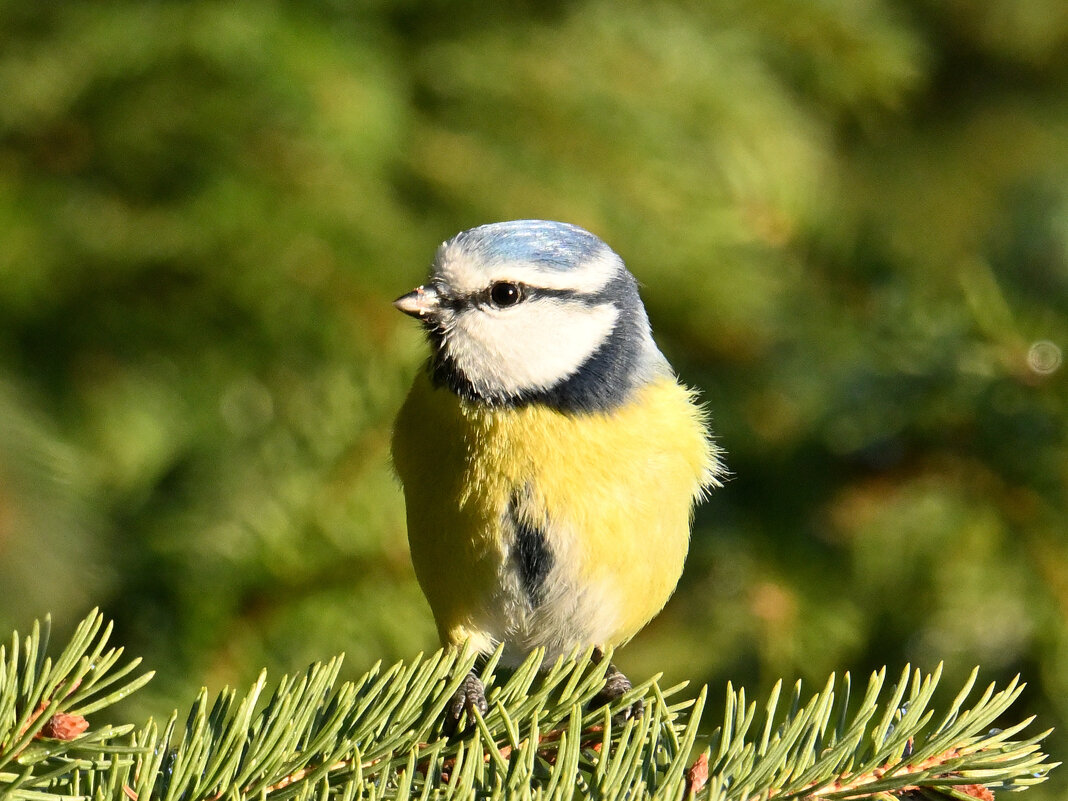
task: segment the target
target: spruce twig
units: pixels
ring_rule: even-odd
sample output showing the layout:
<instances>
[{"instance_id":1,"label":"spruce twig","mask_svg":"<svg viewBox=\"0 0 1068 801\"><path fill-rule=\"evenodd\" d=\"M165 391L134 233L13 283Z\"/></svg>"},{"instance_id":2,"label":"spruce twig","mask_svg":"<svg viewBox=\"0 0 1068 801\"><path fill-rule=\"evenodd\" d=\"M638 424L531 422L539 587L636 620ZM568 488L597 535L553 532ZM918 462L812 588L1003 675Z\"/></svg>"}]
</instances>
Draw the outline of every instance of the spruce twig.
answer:
<instances>
[{"instance_id":1,"label":"spruce twig","mask_svg":"<svg viewBox=\"0 0 1068 801\"><path fill-rule=\"evenodd\" d=\"M1017 700L1024 686L1016 679L1000 690L990 685L974 699L975 671L940 717L931 706L942 668L929 675L906 668L888 689L885 669L871 675L862 698L854 699L852 679L832 677L805 702L800 682L784 697L781 682L760 706L728 684L721 725L707 737L700 734L707 693L686 697L684 684L663 689L655 677L639 684L609 708L586 709L602 685L611 656L594 665L589 652L562 659L540 672L537 653L500 682L494 657L481 670L491 708L484 718L476 717L463 737L450 739L442 732L443 709L476 658L469 650L448 649L385 668L379 663L355 682L339 682L340 657L310 666L303 674L283 678L270 690L264 673L244 693L225 688L212 702L203 690L180 725L177 712L163 725L88 728L65 740L50 735L47 723L58 715L87 716L144 685L151 674L134 675L137 660L120 665L121 650L106 648L110 628L95 611L83 622L55 661L47 656L48 621L0 652L0 794L22 801L61 801L78 798L124 801L257 799L502 798L694 797L716 801L776 801L790 799L992 799L994 793L1041 783L1054 766L1038 746L1048 732L1024 737L1030 717L1001 730L988 728ZM611 715L642 697L646 714L619 727Z\"/></svg>"}]
</instances>

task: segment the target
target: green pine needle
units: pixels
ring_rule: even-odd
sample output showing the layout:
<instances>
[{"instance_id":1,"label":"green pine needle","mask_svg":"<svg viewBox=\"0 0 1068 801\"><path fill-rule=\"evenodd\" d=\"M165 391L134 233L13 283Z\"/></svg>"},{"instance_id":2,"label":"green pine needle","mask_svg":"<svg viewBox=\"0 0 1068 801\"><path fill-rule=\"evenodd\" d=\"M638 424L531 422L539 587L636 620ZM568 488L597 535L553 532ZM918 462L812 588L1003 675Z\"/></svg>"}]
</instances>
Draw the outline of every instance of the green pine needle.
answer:
<instances>
[{"instance_id":1,"label":"green pine needle","mask_svg":"<svg viewBox=\"0 0 1068 801\"><path fill-rule=\"evenodd\" d=\"M885 669L871 675L864 695L855 702L851 677L833 677L806 702L799 682L783 705L780 681L762 705L747 701L745 691L728 685L721 724L709 735L701 735L707 691L684 697L685 684L663 689L655 677L641 683L608 708L587 708L602 686L610 656L596 663L590 651L556 661L541 673L538 653L510 674L497 677L498 652L481 669L491 709L451 739L442 732L445 706L477 659L469 649L447 649L386 668L376 665L356 682L338 682L341 657L310 666L303 674L282 677L269 692L265 673L244 692L224 688L212 702L202 690L180 726L177 712L163 725L88 728L63 739L55 726L110 706L149 681L150 673L136 674L138 659L121 664L122 650L106 647L111 629L95 610L82 622L58 658L47 657L49 620L0 650L0 795L21 801L60 801L73 798L124 801L367 799L693 797L718 801L776 801L780 799L896 799L905 794L931 799L975 799L977 785L992 791L1024 789L1043 780L1054 766L1038 746L1048 732L1021 738L1032 717L1001 730L989 728L1018 698L1024 687L1016 678L1000 691L991 684L974 700L975 671L941 716L931 706L942 668L929 675L906 668L887 693ZM612 719L640 697L645 715L619 724Z\"/></svg>"}]
</instances>

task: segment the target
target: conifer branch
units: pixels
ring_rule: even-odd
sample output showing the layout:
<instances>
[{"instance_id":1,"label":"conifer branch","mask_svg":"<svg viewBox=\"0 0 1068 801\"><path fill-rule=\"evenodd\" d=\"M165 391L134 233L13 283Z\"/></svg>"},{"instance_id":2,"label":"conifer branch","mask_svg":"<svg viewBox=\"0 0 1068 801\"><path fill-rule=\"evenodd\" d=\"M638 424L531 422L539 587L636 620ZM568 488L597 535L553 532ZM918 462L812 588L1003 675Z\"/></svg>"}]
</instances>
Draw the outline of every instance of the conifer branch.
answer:
<instances>
[{"instance_id":1,"label":"conifer branch","mask_svg":"<svg viewBox=\"0 0 1068 801\"><path fill-rule=\"evenodd\" d=\"M0 651L0 793L21 801L61 801L74 798L156 801L244 799L487 798L694 797L716 801L774 801L789 799L992 799L996 792L1023 789L1044 780L1054 766L1038 746L1048 732L1023 737L1031 717L1001 730L990 728L1018 698L1024 686L1016 679L999 691L992 684L972 700L976 671L940 717L931 706L941 669L928 676L907 668L887 691L885 669L871 676L861 699L852 701L850 676L829 682L804 703L800 681L785 698L780 683L760 707L728 684L722 723L709 737L700 734L707 693L684 696L685 684L662 689L656 677L636 686L610 708L586 708L602 686L608 658L595 665L589 652L560 660L540 674L537 654L499 683L495 657L481 670L491 708L485 716L469 720L461 736L450 739L441 730L445 706L476 659L469 650L448 649L387 668L377 665L355 682L338 682L341 657L310 666L302 675L282 678L268 694L265 673L244 693L225 688L212 702L202 690L182 724L176 712L163 724L63 728L53 723L63 717L84 719L141 687L152 674L136 674L138 659L119 666L122 649L106 648L111 628L93 611L55 661L47 657L48 621ZM611 717L639 697L645 700L645 715L617 726Z\"/></svg>"}]
</instances>

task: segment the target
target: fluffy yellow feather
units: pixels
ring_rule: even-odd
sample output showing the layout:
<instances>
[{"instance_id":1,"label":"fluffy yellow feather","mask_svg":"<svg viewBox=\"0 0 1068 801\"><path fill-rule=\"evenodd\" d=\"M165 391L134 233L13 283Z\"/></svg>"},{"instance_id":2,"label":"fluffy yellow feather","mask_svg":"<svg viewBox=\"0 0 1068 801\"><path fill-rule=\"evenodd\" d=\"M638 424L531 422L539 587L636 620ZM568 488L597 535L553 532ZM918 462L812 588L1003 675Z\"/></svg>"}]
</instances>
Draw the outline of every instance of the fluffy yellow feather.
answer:
<instances>
[{"instance_id":1,"label":"fluffy yellow feather","mask_svg":"<svg viewBox=\"0 0 1068 801\"><path fill-rule=\"evenodd\" d=\"M636 390L633 399L611 413L566 414L540 405L494 408L462 400L445 388L434 388L424 372L415 382L397 418L393 444L394 464L404 486L410 546L416 575L432 609L442 641L456 644L470 638L484 652L505 641L513 661L537 647L545 647L550 658L580 645L615 646L627 641L661 610L677 584L688 548L692 506L717 471L716 453L692 393L667 376ZM525 514L544 527L561 573L547 612L542 610L536 625L519 615L507 575L512 545L502 522L512 496L523 494Z\"/></svg>"}]
</instances>

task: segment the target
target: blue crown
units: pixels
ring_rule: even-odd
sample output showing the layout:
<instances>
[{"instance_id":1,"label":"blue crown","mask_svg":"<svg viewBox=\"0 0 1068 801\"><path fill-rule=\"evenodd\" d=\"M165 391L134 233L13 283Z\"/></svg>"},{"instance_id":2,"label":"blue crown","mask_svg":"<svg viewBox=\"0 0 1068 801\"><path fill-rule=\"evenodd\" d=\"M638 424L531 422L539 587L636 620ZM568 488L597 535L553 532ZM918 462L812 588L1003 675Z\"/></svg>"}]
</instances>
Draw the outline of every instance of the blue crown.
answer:
<instances>
[{"instance_id":1,"label":"blue crown","mask_svg":"<svg viewBox=\"0 0 1068 801\"><path fill-rule=\"evenodd\" d=\"M487 262L503 262L516 261L533 262L561 269L570 269L610 249L600 238L577 226L561 222L538 220L517 220L483 225L459 233L450 241Z\"/></svg>"}]
</instances>

